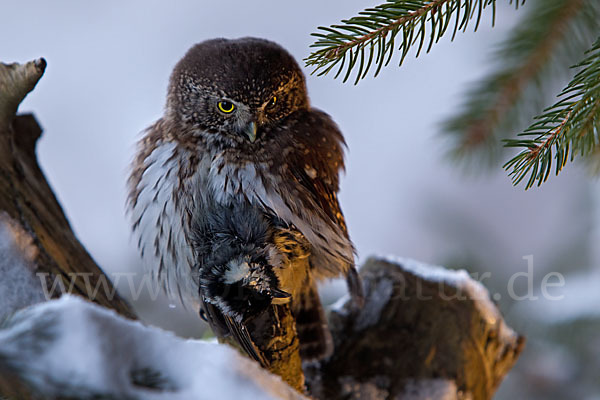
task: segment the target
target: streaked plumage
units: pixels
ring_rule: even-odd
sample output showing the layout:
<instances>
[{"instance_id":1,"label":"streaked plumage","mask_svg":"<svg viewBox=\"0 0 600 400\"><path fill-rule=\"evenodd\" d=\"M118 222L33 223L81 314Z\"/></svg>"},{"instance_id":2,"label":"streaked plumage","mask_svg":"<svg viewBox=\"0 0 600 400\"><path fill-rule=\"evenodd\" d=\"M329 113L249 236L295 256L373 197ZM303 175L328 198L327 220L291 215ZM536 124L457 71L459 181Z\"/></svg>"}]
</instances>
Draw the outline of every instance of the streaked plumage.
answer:
<instances>
[{"instance_id":1,"label":"streaked plumage","mask_svg":"<svg viewBox=\"0 0 600 400\"><path fill-rule=\"evenodd\" d=\"M295 60L279 45L260 39L246 38L237 40L216 39L194 46L176 66L171 77L165 115L149 128L141 142L129 181L129 208L142 257L169 292L176 292L189 301L216 307L216 311L233 318L251 310L228 309L208 291L207 281L229 272L227 266L238 264L229 281L250 271L243 263L261 255L277 278L278 289L290 294L295 315L304 317L297 320L298 332L302 331L303 318L327 331L315 284L315 280L347 275L352 290L359 294L360 288L354 265L353 249L338 202L339 172L344 169L343 152L344 140L338 128L328 115L309 106L304 77ZM215 235L218 230L254 233L243 243L224 242L214 249ZM327 355L331 349L330 343L325 343L310 359ZM220 101L228 107L236 110L230 115L220 111ZM226 325L217 327L222 335L228 334ZM291 257L287 247L301 253Z\"/></svg>"}]
</instances>

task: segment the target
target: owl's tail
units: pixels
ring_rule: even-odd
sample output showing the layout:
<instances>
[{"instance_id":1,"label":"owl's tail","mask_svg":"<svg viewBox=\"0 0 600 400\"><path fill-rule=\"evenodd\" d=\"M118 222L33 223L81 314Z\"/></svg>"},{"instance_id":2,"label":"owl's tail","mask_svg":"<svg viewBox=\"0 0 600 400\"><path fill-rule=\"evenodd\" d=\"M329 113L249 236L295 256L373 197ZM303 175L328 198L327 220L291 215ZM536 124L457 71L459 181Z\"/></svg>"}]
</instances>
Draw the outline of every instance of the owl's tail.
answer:
<instances>
[{"instance_id":1,"label":"owl's tail","mask_svg":"<svg viewBox=\"0 0 600 400\"><path fill-rule=\"evenodd\" d=\"M296 320L296 328L300 344L300 355L303 362L310 361L317 361L329 357L333 351L333 341L315 283L311 282L300 294L294 301L293 307Z\"/></svg>"}]
</instances>

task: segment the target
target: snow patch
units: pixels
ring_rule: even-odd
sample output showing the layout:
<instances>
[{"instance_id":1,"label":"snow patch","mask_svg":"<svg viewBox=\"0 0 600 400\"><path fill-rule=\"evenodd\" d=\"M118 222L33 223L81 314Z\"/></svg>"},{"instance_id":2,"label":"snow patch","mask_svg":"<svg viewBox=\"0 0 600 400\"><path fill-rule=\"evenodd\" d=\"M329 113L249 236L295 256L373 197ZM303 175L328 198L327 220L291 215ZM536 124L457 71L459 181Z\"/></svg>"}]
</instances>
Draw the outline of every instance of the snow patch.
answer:
<instances>
[{"instance_id":1,"label":"snow patch","mask_svg":"<svg viewBox=\"0 0 600 400\"><path fill-rule=\"evenodd\" d=\"M348 294L344 294L328 307L329 310L341 315L344 316L348 315L348 311L346 305L350 300L351 302L351 296Z\"/></svg>"},{"instance_id":2,"label":"snow patch","mask_svg":"<svg viewBox=\"0 0 600 400\"><path fill-rule=\"evenodd\" d=\"M30 384L35 390L49 397L103 397L137 399L232 399L305 399L275 376L260 368L258 364L244 357L228 346L194 340L185 340L165 331L123 318L114 312L74 296L65 295L59 299L46 302L20 311L8 320L0 331L0 362Z\"/></svg>"},{"instance_id":3,"label":"snow patch","mask_svg":"<svg viewBox=\"0 0 600 400\"><path fill-rule=\"evenodd\" d=\"M492 326L497 326L500 336L505 340L512 341L516 340L517 336L515 332L505 323L498 309L491 299L488 290L479 282L470 277L466 270L450 270L440 266L430 265L422 263L412 259L393 256L375 258L396 265L400 268L417 276L427 281L443 283L447 285L451 285L465 293L469 298L475 302L478 310L486 322Z\"/></svg>"},{"instance_id":4,"label":"snow patch","mask_svg":"<svg viewBox=\"0 0 600 400\"><path fill-rule=\"evenodd\" d=\"M425 399L448 400L472 400L472 394L465 394L458 390L455 382L453 381L442 379L422 379L415 381L411 381L407 383L402 394L398 397L404 400L421 400Z\"/></svg>"},{"instance_id":5,"label":"snow patch","mask_svg":"<svg viewBox=\"0 0 600 400\"><path fill-rule=\"evenodd\" d=\"M346 376L338 378L341 386L341 392L350 400L358 400L362 399L377 400L385 400L390 397L389 392L384 387L389 386L389 380L384 376L382 380L377 377L365 382L356 381L353 377Z\"/></svg>"},{"instance_id":6,"label":"snow patch","mask_svg":"<svg viewBox=\"0 0 600 400\"><path fill-rule=\"evenodd\" d=\"M376 283L376 287L370 290L370 295L366 298L366 302L356 322L355 329L358 330L362 330L377 323L380 319L381 312L389 301L393 293L394 286L393 282L386 280L381 280Z\"/></svg>"}]
</instances>

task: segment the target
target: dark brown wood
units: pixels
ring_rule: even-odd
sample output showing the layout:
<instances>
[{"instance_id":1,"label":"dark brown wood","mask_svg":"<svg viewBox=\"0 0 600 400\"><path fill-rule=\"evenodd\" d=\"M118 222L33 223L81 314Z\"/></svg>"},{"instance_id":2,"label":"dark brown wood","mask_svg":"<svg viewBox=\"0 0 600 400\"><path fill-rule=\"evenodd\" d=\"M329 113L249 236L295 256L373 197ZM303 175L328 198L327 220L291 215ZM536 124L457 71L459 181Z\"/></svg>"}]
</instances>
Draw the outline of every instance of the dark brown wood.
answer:
<instances>
[{"instance_id":1,"label":"dark brown wood","mask_svg":"<svg viewBox=\"0 0 600 400\"><path fill-rule=\"evenodd\" d=\"M0 364L0 399L4 400L5 399L28 400L35 399L27 385L21 381L19 376L12 371L6 370Z\"/></svg>"},{"instance_id":2,"label":"dark brown wood","mask_svg":"<svg viewBox=\"0 0 600 400\"><path fill-rule=\"evenodd\" d=\"M305 379L310 395L318 399L405 399L436 398L432 391L437 382L451 382L457 399L487 400L491 398L505 375L515 363L524 345L524 338L514 333L505 323L492 304L473 299L472 293L459 285L422 276L400 265L379 259L370 259L361 270L366 295L365 308L357 311L349 301L342 309L330 312L330 324L335 343L335 351L331 358L319 364L305 365L303 374L294 322L289 306L275 306L252 321L247 321L255 344L268 361L269 369L297 390L303 392ZM101 290L91 300L130 318L135 318L133 311L112 289L110 282L74 235L60 206L37 163L35 147L42 131L32 115L15 116L19 104L44 73L45 61L39 60L23 65L0 65L0 212L18 225L35 249L26 255L27 260L32 257L37 272L45 273L47 290L56 278L62 280L67 288L74 278L73 293L88 297L89 286L95 288L101 278L107 280L109 292ZM18 382L17 371L4 371L0 359L0 394L13 398L29 398L28 386Z\"/></svg>"},{"instance_id":3,"label":"dark brown wood","mask_svg":"<svg viewBox=\"0 0 600 400\"><path fill-rule=\"evenodd\" d=\"M524 338L513 333L500 318L490 318L468 292L451 284L421 277L404 269L399 265L379 259L369 259L361 271L366 293L366 305L362 311L353 310L348 303L341 312L332 311L330 323L336 346L333 357L307 371L307 380L312 395L320 399L353 399L366 398L361 393L377 393L381 398L398 399L405 398L409 386L415 390L419 382L431 382L432 378L455 382L458 398L491 399L502 379L516 361L524 345ZM416 399L430 397L416 395Z\"/></svg>"},{"instance_id":4,"label":"dark brown wood","mask_svg":"<svg viewBox=\"0 0 600 400\"><path fill-rule=\"evenodd\" d=\"M55 278L62 280L67 290L72 284L72 294L78 294L106 307L111 308L130 318L135 318L134 312L113 289L110 279L105 275L75 236L55 196L37 162L35 150L37 141L41 135L42 130L32 115L15 115L20 102L34 87L43 74L46 65L45 60L41 59L23 65L13 64L0 64L0 212L20 224L24 231L30 235L38 251L33 262L36 268L36 273L46 281L46 292L56 297L62 294L60 290L50 291ZM100 278L107 281L106 290L99 283ZM94 291L90 289L100 287L94 297L90 298Z\"/></svg>"}]
</instances>

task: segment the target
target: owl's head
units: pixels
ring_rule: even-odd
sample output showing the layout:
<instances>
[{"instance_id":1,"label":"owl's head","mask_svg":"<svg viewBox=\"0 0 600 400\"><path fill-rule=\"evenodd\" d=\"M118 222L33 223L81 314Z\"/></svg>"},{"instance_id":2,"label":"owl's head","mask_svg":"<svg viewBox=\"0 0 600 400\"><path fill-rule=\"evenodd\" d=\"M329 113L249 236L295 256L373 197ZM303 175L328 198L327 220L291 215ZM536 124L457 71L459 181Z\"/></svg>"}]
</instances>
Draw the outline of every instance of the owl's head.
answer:
<instances>
[{"instance_id":1,"label":"owl's head","mask_svg":"<svg viewBox=\"0 0 600 400\"><path fill-rule=\"evenodd\" d=\"M208 135L217 134L236 142L244 141L252 143L261 139L261 135L268 131L269 127L279 122L295 111L308 108L308 99L304 76L297 63L289 53L277 44L266 40L251 38L243 38L234 40L216 39L206 41L193 46L176 66L171 76L167 104L167 115L190 130L204 133Z\"/></svg>"},{"instance_id":2,"label":"owl's head","mask_svg":"<svg viewBox=\"0 0 600 400\"><path fill-rule=\"evenodd\" d=\"M248 316L259 314L272 304L283 304L290 301L290 294L279 289L279 280L271 268L266 262L258 262L247 257L234 258L224 265L214 265L204 272L200 280L202 291L207 301L217 306L223 313L239 322L245 320Z\"/></svg>"}]
</instances>

